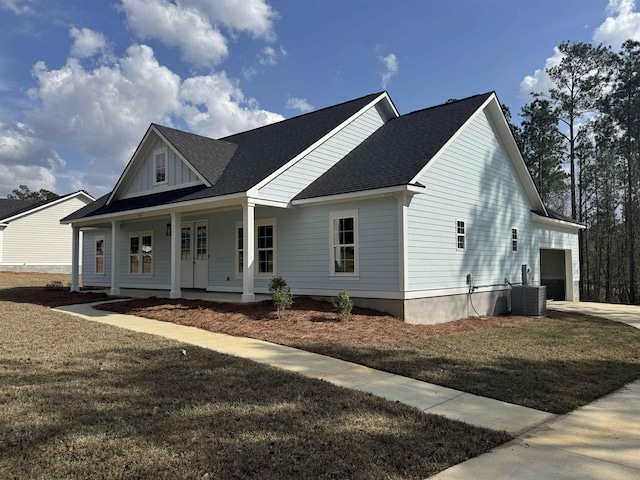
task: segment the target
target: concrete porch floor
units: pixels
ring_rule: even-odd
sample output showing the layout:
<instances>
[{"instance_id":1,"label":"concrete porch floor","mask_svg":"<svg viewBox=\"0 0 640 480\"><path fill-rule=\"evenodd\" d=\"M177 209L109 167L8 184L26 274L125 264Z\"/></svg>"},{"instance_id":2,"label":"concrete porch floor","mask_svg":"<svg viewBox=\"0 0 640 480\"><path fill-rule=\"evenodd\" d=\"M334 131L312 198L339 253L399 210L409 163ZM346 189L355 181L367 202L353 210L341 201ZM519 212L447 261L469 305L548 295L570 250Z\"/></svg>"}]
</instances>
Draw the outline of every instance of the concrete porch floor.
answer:
<instances>
[{"instance_id":1,"label":"concrete porch floor","mask_svg":"<svg viewBox=\"0 0 640 480\"><path fill-rule=\"evenodd\" d=\"M202 290L183 289L181 298L197 300L201 300L217 302L236 303L242 303L242 293L216 292L209 292ZM135 289L123 288L120 292L120 296L136 298L149 298L153 297L162 298L169 298L169 290ZM262 294L255 294L255 301L258 302L265 300L270 300L270 295ZM109 288L103 289L92 289L87 291L104 293L109 294Z\"/></svg>"}]
</instances>

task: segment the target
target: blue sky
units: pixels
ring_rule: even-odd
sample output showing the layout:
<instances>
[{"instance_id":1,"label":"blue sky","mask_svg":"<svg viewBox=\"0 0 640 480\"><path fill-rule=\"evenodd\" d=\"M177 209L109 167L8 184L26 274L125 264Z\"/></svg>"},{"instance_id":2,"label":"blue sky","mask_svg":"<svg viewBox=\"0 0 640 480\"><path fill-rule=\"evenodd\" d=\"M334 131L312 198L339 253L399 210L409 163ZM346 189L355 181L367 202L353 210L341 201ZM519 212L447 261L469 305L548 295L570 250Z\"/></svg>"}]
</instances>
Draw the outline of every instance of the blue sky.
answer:
<instances>
[{"instance_id":1,"label":"blue sky","mask_svg":"<svg viewBox=\"0 0 640 480\"><path fill-rule=\"evenodd\" d=\"M103 0L0 0L0 198L21 184L66 193L82 188L97 196L110 191L151 121L214 137L219 137L387 89L401 114L493 89L516 114L534 90L544 90L548 84L543 68L561 60L554 47L564 40L604 43L617 48L626 38L640 39L640 16L633 0L446 0Z\"/></svg>"}]
</instances>

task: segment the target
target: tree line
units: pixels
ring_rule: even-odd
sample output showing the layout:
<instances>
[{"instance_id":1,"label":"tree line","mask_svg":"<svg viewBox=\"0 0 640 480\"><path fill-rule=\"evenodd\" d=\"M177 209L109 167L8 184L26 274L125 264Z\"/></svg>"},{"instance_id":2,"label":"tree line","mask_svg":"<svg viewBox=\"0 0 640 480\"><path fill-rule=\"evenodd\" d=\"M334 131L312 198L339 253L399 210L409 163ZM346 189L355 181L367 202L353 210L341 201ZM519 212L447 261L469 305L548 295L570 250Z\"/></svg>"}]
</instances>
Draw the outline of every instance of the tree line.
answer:
<instances>
[{"instance_id":1,"label":"tree line","mask_svg":"<svg viewBox=\"0 0 640 480\"><path fill-rule=\"evenodd\" d=\"M509 111L504 108L513 133L544 203L551 209L569 216L587 227L579 233L580 271L580 299L585 300L635 304L640 303L637 265L640 254L640 242L635 239L640 220L640 42L626 41L619 52L600 45L565 42L558 47L563 59L559 64L546 70L552 85L548 92L533 93L531 102L521 108L521 125L511 123Z\"/></svg>"}]
</instances>

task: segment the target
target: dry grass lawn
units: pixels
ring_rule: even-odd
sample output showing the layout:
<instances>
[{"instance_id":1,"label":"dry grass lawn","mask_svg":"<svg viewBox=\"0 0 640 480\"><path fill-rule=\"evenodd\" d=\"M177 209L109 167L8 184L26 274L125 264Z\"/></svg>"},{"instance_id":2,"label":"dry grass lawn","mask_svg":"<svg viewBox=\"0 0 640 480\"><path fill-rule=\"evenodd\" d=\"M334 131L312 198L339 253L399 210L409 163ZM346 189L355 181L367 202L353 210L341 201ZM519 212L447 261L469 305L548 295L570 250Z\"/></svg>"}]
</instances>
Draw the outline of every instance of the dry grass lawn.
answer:
<instances>
[{"instance_id":1,"label":"dry grass lawn","mask_svg":"<svg viewBox=\"0 0 640 480\"><path fill-rule=\"evenodd\" d=\"M0 479L20 478L117 479L156 478L160 479L321 478L384 479L423 478L483 452L510 439L507 435L424 414L410 407L229 356L155 337L82 320L27 302L20 294L15 302L10 295L18 293L0 273L0 344ZM29 289L35 302L42 287Z\"/></svg>"},{"instance_id":2,"label":"dry grass lawn","mask_svg":"<svg viewBox=\"0 0 640 480\"><path fill-rule=\"evenodd\" d=\"M153 298L105 305L99 308L198 327L211 331L256 338L320 353L417 379L480 395L559 414L566 413L611 392L640 377L640 330L618 323L594 317L554 312L540 319L509 316L491 317L485 320L473 318L437 325L411 325L371 310L355 309L351 321L340 323L330 304L305 298L295 298L293 309L278 319L270 302L242 305L189 300L170 300Z\"/></svg>"}]
</instances>

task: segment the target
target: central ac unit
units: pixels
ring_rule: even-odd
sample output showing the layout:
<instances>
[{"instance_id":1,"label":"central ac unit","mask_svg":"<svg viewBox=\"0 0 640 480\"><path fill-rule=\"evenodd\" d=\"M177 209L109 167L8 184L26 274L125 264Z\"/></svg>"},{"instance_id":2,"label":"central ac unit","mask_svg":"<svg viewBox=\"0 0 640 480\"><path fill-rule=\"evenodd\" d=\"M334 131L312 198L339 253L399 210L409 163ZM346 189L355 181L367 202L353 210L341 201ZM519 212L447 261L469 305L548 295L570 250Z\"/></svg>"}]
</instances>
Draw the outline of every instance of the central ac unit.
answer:
<instances>
[{"instance_id":1,"label":"central ac unit","mask_svg":"<svg viewBox=\"0 0 640 480\"><path fill-rule=\"evenodd\" d=\"M533 316L537 317L546 315L546 286L517 285L512 287L511 294L511 312L516 315Z\"/></svg>"}]
</instances>

